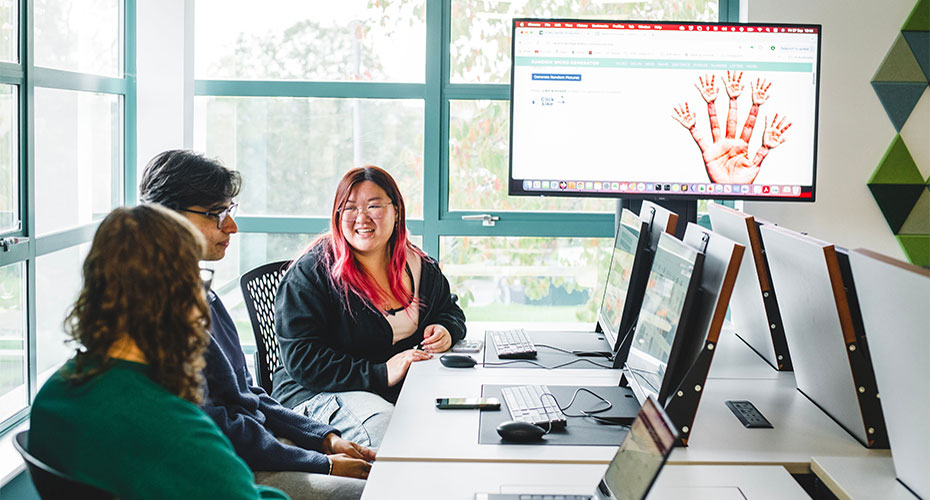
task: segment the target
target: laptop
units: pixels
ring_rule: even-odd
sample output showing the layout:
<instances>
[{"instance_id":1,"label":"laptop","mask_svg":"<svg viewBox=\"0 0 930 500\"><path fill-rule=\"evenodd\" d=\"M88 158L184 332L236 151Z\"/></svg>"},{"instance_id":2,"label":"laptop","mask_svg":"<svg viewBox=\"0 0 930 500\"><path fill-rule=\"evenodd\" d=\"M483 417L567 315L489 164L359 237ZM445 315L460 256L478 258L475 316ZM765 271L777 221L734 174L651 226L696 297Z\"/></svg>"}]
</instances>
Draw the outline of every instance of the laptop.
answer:
<instances>
[{"instance_id":1,"label":"laptop","mask_svg":"<svg viewBox=\"0 0 930 500\"><path fill-rule=\"evenodd\" d=\"M653 397L648 397L614 457L609 464L604 475L592 493L583 493L576 495L558 494L566 500L641 500L645 498L666 461L677 440L678 434L668 416ZM509 494L479 493L475 495L476 500L519 500L523 498L533 498L538 492L528 494Z\"/></svg>"}]
</instances>

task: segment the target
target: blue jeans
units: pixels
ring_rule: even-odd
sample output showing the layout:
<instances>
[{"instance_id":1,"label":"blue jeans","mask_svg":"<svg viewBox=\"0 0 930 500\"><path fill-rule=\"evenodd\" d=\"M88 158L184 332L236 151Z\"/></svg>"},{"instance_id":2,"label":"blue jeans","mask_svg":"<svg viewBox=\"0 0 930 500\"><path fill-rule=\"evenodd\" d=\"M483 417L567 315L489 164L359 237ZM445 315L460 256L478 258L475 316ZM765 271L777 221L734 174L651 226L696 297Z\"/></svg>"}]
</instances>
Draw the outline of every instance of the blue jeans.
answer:
<instances>
[{"instance_id":1,"label":"blue jeans","mask_svg":"<svg viewBox=\"0 0 930 500\"><path fill-rule=\"evenodd\" d=\"M367 391L350 391L335 393L320 393L295 407L295 411L317 421L329 424L341 432L343 438L374 449L380 446L395 406L378 395Z\"/></svg>"}]
</instances>

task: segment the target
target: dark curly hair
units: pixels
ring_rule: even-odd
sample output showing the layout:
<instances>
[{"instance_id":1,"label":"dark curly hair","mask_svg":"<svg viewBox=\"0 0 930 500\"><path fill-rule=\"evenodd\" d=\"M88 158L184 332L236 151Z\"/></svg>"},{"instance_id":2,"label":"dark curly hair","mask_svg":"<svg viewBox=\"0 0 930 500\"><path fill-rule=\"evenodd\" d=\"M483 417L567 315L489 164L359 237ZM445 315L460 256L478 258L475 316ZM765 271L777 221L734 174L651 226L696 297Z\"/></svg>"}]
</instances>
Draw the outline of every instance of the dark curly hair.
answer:
<instances>
[{"instance_id":1,"label":"dark curly hair","mask_svg":"<svg viewBox=\"0 0 930 500\"><path fill-rule=\"evenodd\" d=\"M149 377L177 396L198 404L202 398L202 370L205 365L203 354L208 344L209 313L198 265L204 246L203 237L189 221L162 206L147 204L131 208L123 207L113 210L98 227L91 248L83 266L83 287L65 322L65 327L77 345L74 369L65 375L78 384L110 368L111 359L107 355L114 343L128 336L142 352L149 367Z\"/></svg>"}]
</instances>

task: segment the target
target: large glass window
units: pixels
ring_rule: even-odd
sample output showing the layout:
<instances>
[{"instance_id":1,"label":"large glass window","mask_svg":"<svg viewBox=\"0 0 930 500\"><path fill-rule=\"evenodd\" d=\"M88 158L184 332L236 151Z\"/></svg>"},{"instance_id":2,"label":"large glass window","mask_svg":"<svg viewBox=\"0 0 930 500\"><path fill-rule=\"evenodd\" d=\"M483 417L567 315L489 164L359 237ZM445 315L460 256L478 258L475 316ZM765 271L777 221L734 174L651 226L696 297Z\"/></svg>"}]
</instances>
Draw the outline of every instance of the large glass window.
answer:
<instances>
[{"instance_id":1,"label":"large glass window","mask_svg":"<svg viewBox=\"0 0 930 500\"><path fill-rule=\"evenodd\" d=\"M119 0L34 0L35 65L49 68L111 76L121 76L122 68L123 2Z\"/></svg>"},{"instance_id":2,"label":"large glass window","mask_svg":"<svg viewBox=\"0 0 930 500\"><path fill-rule=\"evenodd\" d=\"M26 379L26 321L25 265L20 263L0 267L0 423L27 404Z\"/></svg>"},{"instance_id":3,"label":"large glass window","mask_svg":"<svg viewBox=\"0 0 930 500\"><path fill-rule=\"evenodd\" d=\"M0 0L0 61L11 62L18 62L18 37L19 33L18 26L18 0Z\"/></svg>"},{"instance_id":4,"label":"large glass window","mask_svg":"<svg viewBox=\"0 0 930 500\"><path fill-rule=\"evenodd\" d=\"M261 6L250 0L197 0L196 4L196 78L207 79L310 80L321 81L358 81L423 82L426 38L425 0L401 1L340 0L334 1L276 0L272 6Z\"/></svg>"},{"instance_id":5,"label":"large glass window","mask_svg":"<svg viewBox=\"0 0 930 500\"><path fill-rule=\"evenodd\" d=\"M611 240L607 238L592 238L442 237L440 250L442 270L450 282L451 290L459 296L459 303L470 321L594 322L609 261Z\"/></svg>"},{"instance_id":6,"label":"large glass window","mask_svg":"<svg viewBox=\"0 0 930 500\"><path fill-rule=\"evenodd\" d=\"M527 17L581 19L685 20L718 21L718 0L645 0L615 1L565 0L527 0L508 2L493 0L452 0L452 15L450 53L450 80L454 83L508 83L510 79L511 20L516 17Z\"/></svg>"},{"instance_id":7,"label":"large glass window","mask_svg":"<svg viewBox=\"0 0 930 500\"><path fill-rule=\"evenodd\" d=\"M17 227L20 221L18 192L19 186L19 167L18 142L19 138L18 109L18 90L16 86L8 85L0 85L0 233Z\"/></svg>"},{"instance_id":8,"label":"large glass window","mask_svg":"<svg viewBox=\"0 0 930 500\"><path fill-rule=\"evenodd\" d=\"M329 216L336 185L345 172L352 167L369 164L378 165L391 172L405 196L408 218L422 218L423 152L423 100L418 100L210 97L196 98L195 127L195 148L220 159L229 167L241 171L245 180L240 199L240 213L251 215L298 215Z\"/></svg>"},{"instance_id":9,"label":"large glass window","mask_svg":"<svg viewBox=\"0 0 930 500\"><path fill-rule=\"evenodd\" d=\"M113 208L121 204L122 196L121 180L122 156L121 98L117 95L42 88L35 88L35 107L36 231L39 235L88 223L102 218Z\"/></svg>"},{"instance_id":10,"label":"large glass window","mask_svg":"<svg viewBox=\"0 0 930 500\"><path fill-rule=\"evenodd\" d=\"M89 244L83 244L38 257L36 263L36 278L37 374L42 381L55 369L73 354L74 346L65 343L70 337L64 329L64 321L78 295L82 285L81 269L89 248Z\"/></svg>"}]
</instances>

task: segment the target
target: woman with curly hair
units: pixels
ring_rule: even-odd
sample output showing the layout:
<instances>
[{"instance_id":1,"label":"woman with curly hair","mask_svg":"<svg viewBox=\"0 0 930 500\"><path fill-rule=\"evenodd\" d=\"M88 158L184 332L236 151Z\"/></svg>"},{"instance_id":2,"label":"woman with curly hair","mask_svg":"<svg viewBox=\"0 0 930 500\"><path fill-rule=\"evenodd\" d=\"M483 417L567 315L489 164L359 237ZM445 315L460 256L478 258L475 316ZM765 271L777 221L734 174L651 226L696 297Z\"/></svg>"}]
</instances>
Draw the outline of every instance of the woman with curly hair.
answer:
<instances>
[{"instance_id":1,"label":"woman with curly hair","mask_svg":"<svg viewBox=\"0 0 930 500\"><path fill-rule=\"evenodd\" d=\"M209 310L198 264L204 252L204 239L190 222L157 204L115 209L100 224L83 267L84 286L65 323L77 347L75 355L41 388L32 407L29 447L32 454L73 478L109 492L122 500L168 498L227 499L288 498L278 490L255 486L252 473L210 418L197 406L202 397L204 353L208 343Z\"/></svg>"}]
</instances>

